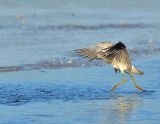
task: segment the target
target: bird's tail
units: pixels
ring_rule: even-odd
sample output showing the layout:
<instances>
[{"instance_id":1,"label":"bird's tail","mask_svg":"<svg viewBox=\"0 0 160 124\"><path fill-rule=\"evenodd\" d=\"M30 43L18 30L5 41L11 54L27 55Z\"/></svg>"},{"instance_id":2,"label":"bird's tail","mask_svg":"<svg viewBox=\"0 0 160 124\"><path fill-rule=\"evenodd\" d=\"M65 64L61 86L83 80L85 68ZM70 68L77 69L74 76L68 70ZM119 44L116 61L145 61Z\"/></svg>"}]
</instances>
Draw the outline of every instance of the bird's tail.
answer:
<instances>
[{"instance_id":1,"label":"bird's tail","mask_svg":"<svg viewBox=\"0 0 160 124\"><path fill-rule=\"evenodd\" d=\"M138 69L133 66L132 67L132 73L135 73L139 75L143 75L144 73L144 72Z\"/></svg>"}]
</instances>

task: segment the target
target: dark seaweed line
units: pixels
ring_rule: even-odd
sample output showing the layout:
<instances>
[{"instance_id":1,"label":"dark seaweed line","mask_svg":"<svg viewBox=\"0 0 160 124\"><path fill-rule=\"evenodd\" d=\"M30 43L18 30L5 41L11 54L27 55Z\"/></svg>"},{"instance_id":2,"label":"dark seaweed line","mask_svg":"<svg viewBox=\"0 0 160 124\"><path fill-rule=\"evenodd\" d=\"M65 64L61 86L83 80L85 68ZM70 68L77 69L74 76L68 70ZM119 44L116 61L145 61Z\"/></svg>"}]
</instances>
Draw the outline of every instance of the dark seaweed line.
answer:
<instances>
[{"instance_id":1,"label":"dark seaweed line","mask_svg":"<svg viewBox=\"0 0 160 124\"><path fill-rule=\"evenodd\" d=\"M55 25L41 26L38 28L45 30L43 29L47 30L45 29L56 30L61 30L65 29L70 30L94 30L107 29L112 28L119 29L117 28L122 29L129 29L140 28L144 28L151 27L151 25L147 24L140 23L134 24L129 24L123 23L121 24L107 24L91 25L79 25L69 24Z\"/></svg>"},{"instance_id":2,"label":"dark seaweed line","mask_svg":"<svg viewBox=\"0 0 160 124\"><path fill-rule=\"evenodd\" d=\"M99 66L104 66L105 64L103 62L99 61L92 61L90 62L84 59L79 58L75 58L75 52L74 54L73 52L68 55L68 58L56 58L52 60L47 60L41 61L37 63L32 64L28 64L17 66L1 66L0 68L0 72L7 72L24 71L39 70L50 69L56 69L65 68L82 67ZM132 49L128 50L131 57L132 58L136 56L136 57L147 56L153 54L160 53L160 48L156 48L158 49L152 49L154 50L148 49Z\"/></svg>"},{"instance_id":3,"label":"dark seaweed line","mask_svg":"<svg viewBox=\"0 0 160 124\"><path fill-rule=\"evenodd\" d=\"M102 24L90 25L86 25L80 24L82 25L74 24L69 24L53 25L55 24L51 25L35 25L37 26L29 25L30 24L23 25L24 26L23 27L30 28L34 30L96 30L111 29L130 29L141 28L139 29L144 28L150 28L154 26L150 24L138 23L133 24L127 23L120 23L118 24ZM2 26L1 24L0 29L16 28L21 28L23 26L21 25L7 26Z\"/></svg>"}]
</instances>

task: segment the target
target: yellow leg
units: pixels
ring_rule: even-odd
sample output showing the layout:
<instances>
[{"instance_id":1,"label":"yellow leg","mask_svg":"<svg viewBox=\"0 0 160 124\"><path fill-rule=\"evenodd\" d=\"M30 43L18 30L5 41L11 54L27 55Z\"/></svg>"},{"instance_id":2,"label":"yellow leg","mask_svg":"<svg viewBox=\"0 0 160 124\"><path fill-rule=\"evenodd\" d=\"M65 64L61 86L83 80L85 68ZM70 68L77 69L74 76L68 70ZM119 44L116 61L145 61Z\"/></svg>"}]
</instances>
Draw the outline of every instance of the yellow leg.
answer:
<instances>
[{"instance_id":1,"label":"yellow leg","mask_svg":"<svg viewBox=\"0 0 160 124\"><path fill-rule=\"evenodd\" d=\"M129 76L130 74L131 79L134 84L134 86L138 89L142 91L144 91L142 88L137 85L134 78L132 74L130 72Z\"/></svg>"},{"instance_id":2,"label":"yellow leg","mask_svg":"<svg viewBox=\"0 0 160 124\"><path fill-rule=\"evenodd\" d=\"M122 73L123 79L121 80L123 81L117 84L113 87L112 88L111 90L114 91L115 89L116 88L126 82L126 77L125 79L124 73Z\"/></svg>"}]
</instances>

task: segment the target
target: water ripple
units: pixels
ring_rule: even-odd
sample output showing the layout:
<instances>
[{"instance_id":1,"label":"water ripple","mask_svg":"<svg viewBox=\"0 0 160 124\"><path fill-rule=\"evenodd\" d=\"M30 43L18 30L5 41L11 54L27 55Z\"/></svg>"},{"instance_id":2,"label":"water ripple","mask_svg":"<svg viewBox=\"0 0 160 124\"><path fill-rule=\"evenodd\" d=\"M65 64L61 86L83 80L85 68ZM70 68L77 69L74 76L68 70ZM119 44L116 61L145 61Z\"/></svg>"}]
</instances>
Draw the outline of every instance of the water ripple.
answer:
<instances>
[{"instance_id":1,"label":"water ripple","mask_svg":"<svg viewBox=\"0 0 160 124\"><path fill-rule=\"evenodd\" d=\"M83 100L100 100L105 99L105 100L109 99L113 99L119 97L123 95L130 94L139 94L140 97L145 97L145 96L154 94L156 92L148 91L147 91L143 93L137 92L138 93L128 91L124 92L114 92L106 91L106 89L101 87L87 86L64 86L58 85L60 86L55 85L51 86L34 86L34 85L29 87L25 86L17 85L6 85L2 87L0 87L0 104L13 105L19 105L24 104L30 102L46 101L53 100L57 100L68 101L72 100L76 101Z\"/></svg>"},{"instance_id":2,"label":"water ripple","mask_svg":"<svg viewBox=\"0 0 160 124\"><path fill-rule=\"evenodd\" d=\"M59 86L45 87L47 86L41 87L34 86L30 87L27 87L15 85L14 86L9 85L5 87L1 87L0 94L0 104L15 105L19 105L24 104L30 102L40 101L57 100L61 100L65 101L72 100L94 100L103 99L107 99L107 91L106 91L103 89L97 89L93 87L69 87Z\"/></svg>"}]
</instances>

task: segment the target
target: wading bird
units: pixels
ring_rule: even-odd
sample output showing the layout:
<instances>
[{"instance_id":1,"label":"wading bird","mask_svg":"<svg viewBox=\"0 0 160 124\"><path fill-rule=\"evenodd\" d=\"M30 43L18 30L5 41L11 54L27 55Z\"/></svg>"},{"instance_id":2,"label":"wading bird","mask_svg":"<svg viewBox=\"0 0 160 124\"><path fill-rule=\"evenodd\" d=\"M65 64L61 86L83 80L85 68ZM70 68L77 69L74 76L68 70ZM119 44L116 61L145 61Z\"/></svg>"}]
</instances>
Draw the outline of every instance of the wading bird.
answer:
<instances>
[{"instance_id":1,"label":"wading bird","mask_svg":"<svg viewBox=\"0 0 160 124\"><path fill-rule=\"evenodd\" d=\"M131 59L130 61L129 55L127 51L126 47L123 43L119 41L119 42L113 45L111 42L101 42L94 45L86 48L78 49L76 50L76 54L81 55L79 56L85 57L89 59L89 61L91 61L95 59L99 59L104 61L106 63L111 64L114 69L116 73L119 72L121 72L123 77L121 82L113 86L114 87L110 90L114 91L116 87L117 87L126 82L127 81L125 76L124 73L126 73L130 76L133 83L135 87L141 91L143 91L143 89L139 86L137 85L133 76L133 73L140 75L144 74L143 73L142 71L136 68L131 64Z\"/></svg>"}]
</instances>

